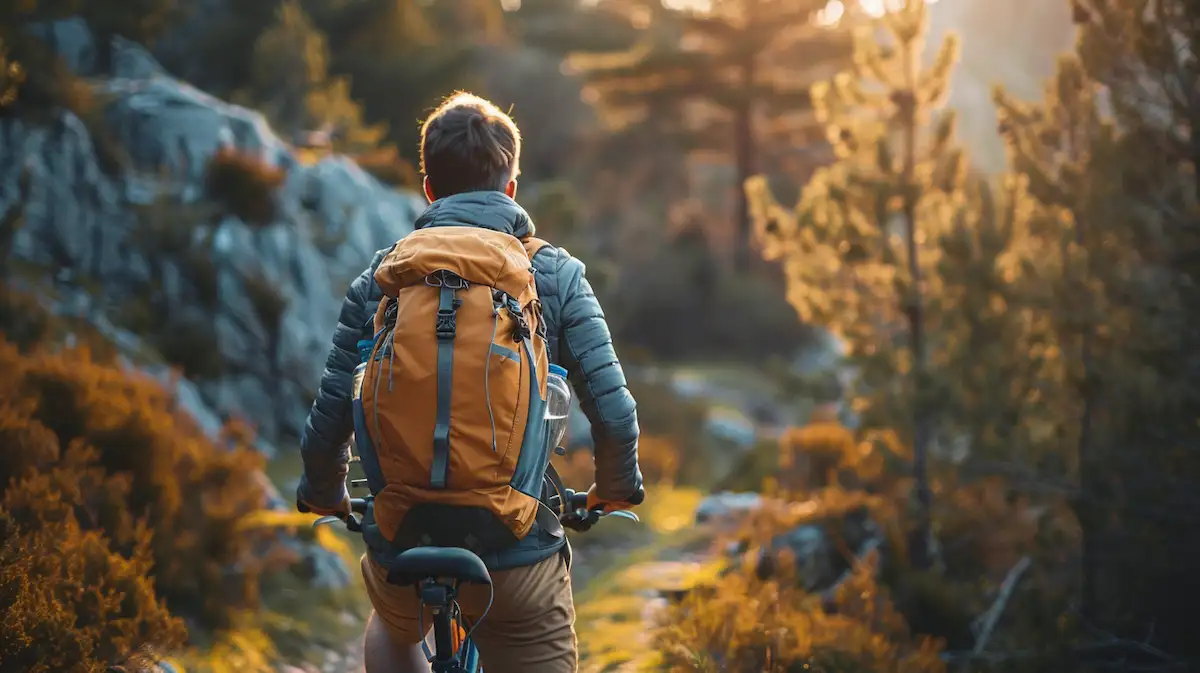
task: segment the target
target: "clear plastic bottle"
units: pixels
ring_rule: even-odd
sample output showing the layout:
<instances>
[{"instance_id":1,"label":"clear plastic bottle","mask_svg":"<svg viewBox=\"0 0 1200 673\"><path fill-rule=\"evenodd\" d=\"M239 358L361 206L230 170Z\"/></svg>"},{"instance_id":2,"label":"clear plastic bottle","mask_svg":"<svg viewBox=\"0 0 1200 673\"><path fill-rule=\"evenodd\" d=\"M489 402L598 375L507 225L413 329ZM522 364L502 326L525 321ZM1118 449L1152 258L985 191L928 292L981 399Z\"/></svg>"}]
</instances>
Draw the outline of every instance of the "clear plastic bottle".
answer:
<instances>
[{"instance_id":1,"label":"clear plastic bottle","mask_svg":"<svg viewBox=\"0 0 1200 673\"><path fill-rule=\"evenodd\" d=\"M551 450L556 449L564 437L567 427L572 393L567 380L567 371L561 366L550 363L547 384L547 400L545 418L547 425L547 441Z\"/></svg>"},{"instance_id":2,"label":"clear plastic bottle","mask_svg":"<svg viewBox=\"0 0 1200 673\"><path fill-rule=\"evenodd\" d=\"M361 388L366 369L375 344L375 340L370 339L366 340L360 340L357 344L357 348L360 358L360 362L356 367L353 373L352 386L352 401L359 401L361 397Z\"/></svg>"}]
</instances>

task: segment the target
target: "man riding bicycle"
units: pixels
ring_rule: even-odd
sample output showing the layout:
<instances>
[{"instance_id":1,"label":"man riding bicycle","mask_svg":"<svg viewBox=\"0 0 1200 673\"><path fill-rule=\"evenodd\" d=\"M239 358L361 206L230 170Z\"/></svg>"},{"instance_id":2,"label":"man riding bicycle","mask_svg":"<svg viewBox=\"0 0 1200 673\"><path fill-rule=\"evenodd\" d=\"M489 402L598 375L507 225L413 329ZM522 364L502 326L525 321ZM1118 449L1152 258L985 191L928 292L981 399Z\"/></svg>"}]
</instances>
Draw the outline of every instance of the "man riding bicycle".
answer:
<instances>
[{"instance_id":1,"label":"man riding bicycle","mask_svg":"<svg viewBox=\"0 0 1200 673\"><path fill-rule=\"evenodd\" d=\"M421 148L425 195L431 204L415 223L415 233L375 255L369 267L352 283L344 301L320 386L301 439L304 473L296 496L299 509L327 515L349 514L348 471L350 437L353 432L375 503L362 522L368 549L361 566L373 611L366 628L365 660L367 673L430 671L421 644L432 621L412 588L387 583L388 564L409 548L428 545L465 547L477 552L491 573L494 598L487 587L463 587L458 599L464 619L478 622L472 636L489 673L570 673L578 668L569 550L561 524L538 503L547 456L537 448L548 362L563 366L592 428L597 481L588 492L588 509L620 510L641 502L643 485L637 457L638 427L635 408L600 305L584 275L584 265L562 249L535 238L535 224L515 200L521 140L517 125L491 102L463 92L449 97L423 124ZM366 380L360 384L365 411L351 404L355 368L368 362Z\"/></svg>"}]
</instances>

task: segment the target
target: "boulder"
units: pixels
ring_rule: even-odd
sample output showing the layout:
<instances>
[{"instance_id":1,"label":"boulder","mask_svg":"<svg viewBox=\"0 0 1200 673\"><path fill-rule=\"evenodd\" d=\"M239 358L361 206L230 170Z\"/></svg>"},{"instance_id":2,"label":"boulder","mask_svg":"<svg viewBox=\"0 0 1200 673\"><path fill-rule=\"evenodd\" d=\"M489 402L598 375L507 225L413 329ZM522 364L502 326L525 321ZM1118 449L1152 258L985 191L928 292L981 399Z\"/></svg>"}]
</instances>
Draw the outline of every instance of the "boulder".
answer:
<instances>
[{"instance_id":1,"label":"boulder","mask_svg":"<svg viewBox=\"0 0 1200 673\"><path fill-rule=\"evenodd\" d=\"M766 506L790 508L803 522L777 533L760 549L754 562L757 574L764 579L774 575L784 554L794 559L797 578L805 590L810 592L829 591L839 583L851 564L842 551L850 548L858 558L880 547L883 534L881 527L872 519L866 507L853 509L840 516L817 518L802 514L813 509L814 502L783 503L765 499L757 493L724 492L711 495L702 500L696 511L696 523L716 525L725 530L735 530L750 514ZM723 552L728 559L741 558L751 547L751 541L745 538L727 545Z\"/></svg>"},{"instance_id":2,"label":"boulder","mask_svg":"<svg viewBox=\"0 0 1200 673\"><path fill-rule=\"evenodd\" d=\"M0 213L19 202L25 203L24 222L13 243L13 255L60 284L54 300L62 311L85 314L121 337L117 344L135 362L151 351L134 332L121 332L104 318L116 307L158 291L184 314L190 308L212 327L212 340L229 372L213 379L191 382L181 389L181 399L209 431L233 414L254 422L267 443L297 438L317 387L344 292L376 252L410 231L425 202L417 194L396 191L378 182L346 157L332 156L305 166L286 143L274 134L261 114L220 100L166 74L150 54L136 44L117 38L112 43L111 71L96 76L95 41L81 20L72 19L36 27L94 87L104 105L101 125L64 111L51 124L34 124L16 117L0 118ZM236 148L286 172L286 180L277 193L279 217L267 226L252 227L232 216L218 216L197 225L167 208L161 215L166 226L195 227L192 251L211 261L217 294L215 308L196 306L194 282L184 271L181 251L145 250L138 245L139 210L166 199L180 210L205 200L204 176L209 159L221 148ZM251 276L273 284L287 303L275 336L257 313L246 283ZM129 165L119 171L109 170L94 134L103 133L128 155Z\"/></svg>"},{"instance_id":3,"label":"boulder","mask_svg":"<svg viewBox=\"0 0 1200 673\"><path fill-rule=\"evenodd\" d=\"M696 508L695 516L697 523L738 521L746 515L762 506L763 500L761 494L750 492L739 493L733 492L721 492L704 497Z\"/></svg>"}]
</instances>

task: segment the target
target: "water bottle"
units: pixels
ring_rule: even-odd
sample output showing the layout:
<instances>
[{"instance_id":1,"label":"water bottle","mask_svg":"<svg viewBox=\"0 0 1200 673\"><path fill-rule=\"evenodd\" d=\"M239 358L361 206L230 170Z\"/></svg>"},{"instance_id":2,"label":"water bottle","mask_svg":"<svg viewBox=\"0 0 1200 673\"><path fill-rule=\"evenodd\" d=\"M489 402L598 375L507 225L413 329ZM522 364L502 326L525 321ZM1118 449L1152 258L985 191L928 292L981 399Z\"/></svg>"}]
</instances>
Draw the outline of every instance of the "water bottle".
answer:
<instances>
[{"instance_id":1,"label":"water bottle","mask_svg":"<svg viewBox=\"0 0 1200 673\"><path fill-rule=\"evenodd\" d=\"M554 451L563 439L567 428L572 393L567 381L567 371L561 366L550 363L547 384L547 401L545 415L548 447Z\"/></svg>"},{"instance_id":2,"label":"water bottle","mask_svg":"<svg viewBox=\"0 0 1200 673\"><path fill-rule=\"evenodd\" d=\"M368 487L373 495L384 488L377 459L367 430L366 413L362 400L362 389L364 377L376 342L372 339L358 341L357 346L360 358L360 362L353 371L351 397L352 407L353 433L351 437L351 462L358 462L362 464Z\"/></svg>"},{"instance_id":3,"label":"water bottle","mask_svg":"<svg viewBox=\"0 0 1200 673\"><path fill-rule=\"evenodd\" d=\"M360 402L361 394L361 387L368 364L375 345L375 340L371 339L357 341L357 347L360 358L360 362L353 371L352 388L352 394L351 399L356 402Z\"/></svg>"}]
</instances>

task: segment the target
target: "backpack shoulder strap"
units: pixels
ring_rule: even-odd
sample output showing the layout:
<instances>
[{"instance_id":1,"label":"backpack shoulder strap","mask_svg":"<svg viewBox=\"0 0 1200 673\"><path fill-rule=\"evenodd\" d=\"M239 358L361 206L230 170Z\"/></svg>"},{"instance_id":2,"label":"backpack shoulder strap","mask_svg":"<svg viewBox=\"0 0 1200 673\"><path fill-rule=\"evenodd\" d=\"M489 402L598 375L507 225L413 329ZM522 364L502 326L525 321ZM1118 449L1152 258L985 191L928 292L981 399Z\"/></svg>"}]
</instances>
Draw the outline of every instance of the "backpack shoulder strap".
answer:
<instances>
[{"instance_id":1,"label":"backpack shoulder strap","mask_svg":"<svg viewBox=\"0 0 1200 673\"><path fill-rule=\"evenodd\" d=\"M528 257L531 259L542 249L550 245L549 242L542 239L530 236L521 240Z\"/></svg>"}]
</instances>

